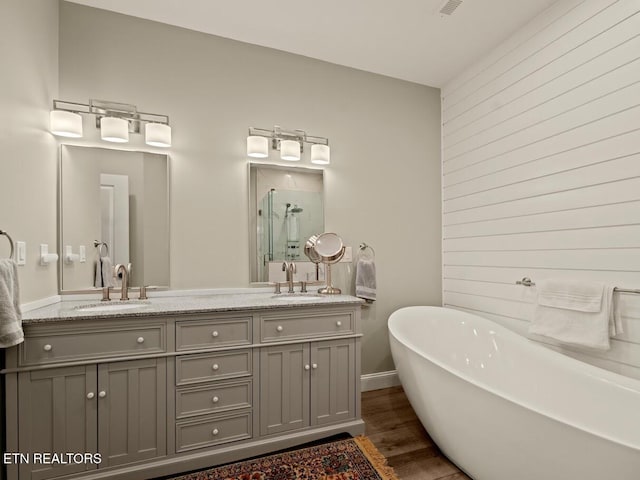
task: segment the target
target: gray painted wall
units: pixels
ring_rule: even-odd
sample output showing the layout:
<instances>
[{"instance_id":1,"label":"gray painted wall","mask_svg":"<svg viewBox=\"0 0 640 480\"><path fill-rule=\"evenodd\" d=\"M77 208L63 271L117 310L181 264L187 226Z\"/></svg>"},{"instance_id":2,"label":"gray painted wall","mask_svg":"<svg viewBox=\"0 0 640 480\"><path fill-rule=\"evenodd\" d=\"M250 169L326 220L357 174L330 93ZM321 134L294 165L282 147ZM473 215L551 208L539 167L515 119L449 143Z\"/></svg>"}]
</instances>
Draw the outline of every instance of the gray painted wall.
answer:
<instances>
[{"instance_id":1,"label":"gray painted wall","mask_svg":"<svg viewBox=\"0 0 640 480\"><path fill-rule=\"evenodd\" d=\"M37 260L40 243L48 243L51 251L56 251L56 186L57 156L56 143L49 131L49 113L53 99L58 93L58 2L39 0L26 2L19 0L3 0L0 4L0 63L3 69L0 78L0 229L7 230L15 241L26 241L28 265L19 268L21 300L25 302L57 294L57 275L55 265L42 268ZM9 256L9 245L4 238L0 238L0 257Z\"/></svg>"},{"instance_id":2,"label":"gray painted wall","mask_svg":"<svg viewBox=\"0 0 640 480\"><path fill-rule=\"evenodd\" d=\"M291 54L73 4L60 2L59 99L87 102L91 97L136 104L141 110L170 115L173 126L171 276L173 289L248 286L248 179L245 143L248 126L299 128L315 135L327 136L332 144L332 165L325 172L326 230L338 232L349 246L367 241L377 252L379 301L364 309L363 374L393 369L386 333L387 316L398 307L412 304L441 304L440 206L440 90L326 63ZM12 155L15 189L26 202L6 228L17 231L33 230L33 236L48 236L55 245L55 154L52 137L46 133L50 92L56 78L44 81L42 74L35 75L35 51L25 52L24 57L34 57L32 69L23 72L32 82L47 83L29 94L44 98L38 102L37 134L31 126L34 118L23 118L19 125L21 140L13 140L14 148L33 151L30 161L33 168L24 168L24 155ZM28 301L56 292L55 272L22 277ZM335 274L338 285L352 292L353 267L341 266ZM53 31L41 55L48 51L43 63L48 66L46 80L55 72ZM44 32L32 26L7 25L31 43ZM86 121L84 144L96 143L97 133ZM130 144L132 149L144 146L135 137ZM24 92L17 97L27 97L27 87L17 82ZM23 125L41 145L28 138ZM51 30L50 17L41 16Z\"/></svg>"}]
</instances>

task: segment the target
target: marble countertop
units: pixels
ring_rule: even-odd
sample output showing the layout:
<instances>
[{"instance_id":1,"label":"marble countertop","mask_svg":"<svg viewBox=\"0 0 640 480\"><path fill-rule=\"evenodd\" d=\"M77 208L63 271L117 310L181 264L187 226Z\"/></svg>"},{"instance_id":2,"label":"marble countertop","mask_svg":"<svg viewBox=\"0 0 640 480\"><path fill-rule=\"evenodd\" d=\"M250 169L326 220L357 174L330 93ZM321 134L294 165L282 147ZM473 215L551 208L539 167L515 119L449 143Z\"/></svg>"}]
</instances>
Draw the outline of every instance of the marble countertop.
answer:
<instances>
[{"instance_id":1,"label":"marble countertop","mask_svg":"<svg viewBox=\"0 0 640 480\"><path fill-rule=\"evenodd\" d=\"M147 300L138 300L102 302L94 300L74 301L63 301L23 313L22 320L24 325L72 320L108 318L123 318L144 317L165 314L185 314L247 310L257 310L279 308L296 308L305 306L360 304L365 302L361 299L347 295L282 294L276 295L272 293L244 293L240 294L219 294L196 296L151 297Z\"/></svg>"}]
</instances>

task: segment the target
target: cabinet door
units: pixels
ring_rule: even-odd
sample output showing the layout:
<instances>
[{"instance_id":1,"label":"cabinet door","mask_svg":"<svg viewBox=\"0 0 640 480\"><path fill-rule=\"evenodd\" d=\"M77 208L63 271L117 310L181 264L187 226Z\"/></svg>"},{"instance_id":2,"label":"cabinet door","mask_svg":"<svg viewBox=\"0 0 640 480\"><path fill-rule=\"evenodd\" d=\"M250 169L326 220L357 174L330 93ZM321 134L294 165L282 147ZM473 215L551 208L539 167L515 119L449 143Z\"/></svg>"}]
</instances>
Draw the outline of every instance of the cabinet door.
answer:
<instances>
[{"instance_id":1,"label":"cabinet door","mask_svg":"<svg viewBox=\"0 0 640 480\"><path fill-rule=\"evenodd\" d=\"M98 416L99 446L102 457L101 467L119 465L166 455L167 422L166 399L166 359L160 358L102 364L98 366Z\"/></svg>"},{"instance_id":2,"label":"cabinet door","mask_svg":"<svg viewBox=\"0 0 640 480\"><path fill-rule=\"evenodd\" d=\"M260 376L260 423L261 435L266 435L304 428L309 425L309 344L298 344L265 348L261 349Z\"/></svg>"},{"instance_id":3,"label":"cabinet door","mask_svg":"<svg viewBox=\"0 0 640 480\"><path fill-rule=\"evenodd\" d=\"M311 344L311 425L320 425L342 421L355 418L356 387L355 356L355 339L350 339L330 341L316 342Z\"/></svg>"},{"instance_id":4,"label":"cabinet door","mask_svg":"<svg viewBox=\"0 0 640 480\"><path fill-rule=\"evenodd\" d=\"M95 366L77 366L19 373L18 381L19 404L18 408L19 436L19 451L30 456L28 463L21 463L19 469L20 479L38 480L66 475L96 468L96 464L67 462L66 453L97 453L97 413L96 370ZM65 455L65 463L52 462L53 456L48 461L38 460L37 455L43 453Z\"/></svg>"}]
</instances>

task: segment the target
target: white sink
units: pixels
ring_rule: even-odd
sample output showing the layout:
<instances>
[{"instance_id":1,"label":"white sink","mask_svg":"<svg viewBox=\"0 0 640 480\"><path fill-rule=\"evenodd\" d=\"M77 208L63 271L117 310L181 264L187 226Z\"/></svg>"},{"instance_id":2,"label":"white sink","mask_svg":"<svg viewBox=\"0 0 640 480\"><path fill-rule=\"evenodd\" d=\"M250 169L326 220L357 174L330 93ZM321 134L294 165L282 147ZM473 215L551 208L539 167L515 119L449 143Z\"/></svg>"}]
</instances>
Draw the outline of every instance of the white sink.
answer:
<instances>
[{"instance_id":1,"label":"white sink","mask_svg":"<svg viewBox=\"0 0 640 480\"><path fill-rule=\"evenodd\" d=\"M270 297L276 300L287 301L312 301L317 300L324 297L316 294L304 294L298 293L296 294L277 294Z\"/></svg>"},{"instance_id":2,"label":"white sink","mask_svg":"<svg viewBox=\"0 0 640 480\"><path fill-rule=\"evenodd\" d=\"M112 304L106 303L103 304L91 305L76 307L76 310L82 312L113 312L126 310L138 308L148 305L148 303L114 303Z\"/></svg>"}]
</instances>

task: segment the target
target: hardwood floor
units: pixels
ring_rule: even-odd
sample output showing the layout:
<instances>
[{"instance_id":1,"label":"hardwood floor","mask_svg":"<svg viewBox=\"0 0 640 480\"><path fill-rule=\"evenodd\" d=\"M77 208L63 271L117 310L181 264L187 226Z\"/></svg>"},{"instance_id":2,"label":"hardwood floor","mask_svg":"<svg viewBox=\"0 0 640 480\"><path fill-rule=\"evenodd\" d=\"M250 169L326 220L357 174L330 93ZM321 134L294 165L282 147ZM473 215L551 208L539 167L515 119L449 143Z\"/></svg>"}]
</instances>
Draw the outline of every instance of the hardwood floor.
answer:
<instances>
[{"instance_id":1,"label":"hardwood floor","mask_svg":"<svg viewBox=\"0 0 640 480\"><path fill-rule=\"evenodd\" d=\"M471 480L443 455L424 429L409 403L401 386L387 389L378 390L362 393L362 417L366 424L366 429L365 433L378 449L387 459L389 464L395 471L400 480Z\"/></svg>"}]
</instances>

